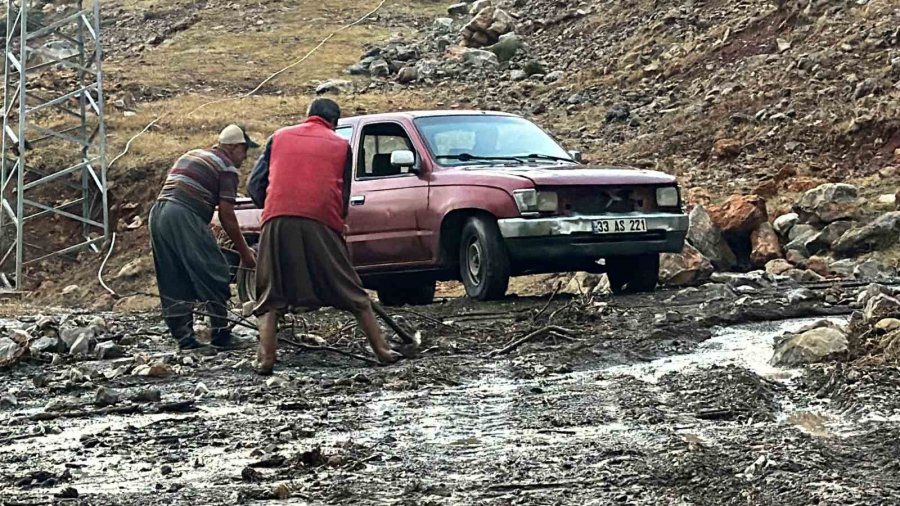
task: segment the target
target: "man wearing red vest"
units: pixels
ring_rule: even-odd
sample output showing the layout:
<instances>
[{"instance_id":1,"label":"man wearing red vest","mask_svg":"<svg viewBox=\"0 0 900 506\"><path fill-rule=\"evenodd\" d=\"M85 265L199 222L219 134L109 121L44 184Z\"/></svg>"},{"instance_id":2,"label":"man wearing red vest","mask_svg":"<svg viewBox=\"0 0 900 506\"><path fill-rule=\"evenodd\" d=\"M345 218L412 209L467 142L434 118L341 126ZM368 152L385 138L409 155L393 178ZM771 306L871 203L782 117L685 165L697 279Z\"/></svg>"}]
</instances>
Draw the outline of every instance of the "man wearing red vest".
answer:
<instances>
[{"instance_id":1,"label":"man wearing red vest","mask_svg":"<svg viewBox=\"0 0 900 506\"><path fill-rule=\"evenodd\" d=\"M315 99L309 107L306 120L300 124L278 130L268 141L265 152L256 164L249 183L249 192L255 204L263 210L256 278L257 302L254 312L260 319L259 373L265 375L271 374L275 363L277 322L280 315L296 308L311 309L328 306L349 311L355 315L375 354L385 364L397 359L386 342L373 312L371 302L352 266L342 234L348 209L352 171L352 151L348 143L333 131L340 117L339 105L330 99Z\"/></svg>"}]
</instances>

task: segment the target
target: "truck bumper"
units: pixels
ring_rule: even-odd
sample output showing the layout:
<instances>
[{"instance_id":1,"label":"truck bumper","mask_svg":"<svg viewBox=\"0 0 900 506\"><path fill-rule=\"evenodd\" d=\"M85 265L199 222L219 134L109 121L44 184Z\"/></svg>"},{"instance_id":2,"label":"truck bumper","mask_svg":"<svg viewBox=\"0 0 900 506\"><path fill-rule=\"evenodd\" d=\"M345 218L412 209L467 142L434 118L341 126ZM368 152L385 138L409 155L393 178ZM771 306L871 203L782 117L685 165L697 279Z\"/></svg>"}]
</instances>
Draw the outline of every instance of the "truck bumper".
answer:
<instances>
[{"instance_id":1,"label":"truck bumper","mask_svg":"<svg viewBox=\"0 0 900 506\"><path fill-rule=\"evenodd\" d=\"M603 257L667 252L678 253L682 251L689 224L688 216L682 214L660 213L630 213L624 214L570 217L540 218L515 218L498 220L499 229L506 242L511 258L515 262L575 264L583 260L593 261ZM595 234L592 227L595 221L609 219L645 219L647 227L647 232L629 233Z\"/></svg>"}]
</instances>

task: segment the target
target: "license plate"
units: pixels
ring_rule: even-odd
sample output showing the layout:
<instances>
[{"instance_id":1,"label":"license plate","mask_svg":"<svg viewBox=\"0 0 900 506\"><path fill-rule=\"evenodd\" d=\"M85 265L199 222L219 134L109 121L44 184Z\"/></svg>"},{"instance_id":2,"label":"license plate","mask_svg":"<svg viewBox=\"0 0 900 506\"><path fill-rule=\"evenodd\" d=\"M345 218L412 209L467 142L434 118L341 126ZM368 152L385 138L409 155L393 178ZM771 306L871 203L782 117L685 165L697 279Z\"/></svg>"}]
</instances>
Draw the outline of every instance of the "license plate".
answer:
<instances>
[{"instance_id":1,"label":"license plate","mask_svg":"<svg viewBox=\"0 0 900 506\"><path fill-rule=\"evenodd\" d=\"M638 233L647 231L646 219L608 219L606 220L594 220L592 224L594 234Z\"/></svg>"}]
</instances>

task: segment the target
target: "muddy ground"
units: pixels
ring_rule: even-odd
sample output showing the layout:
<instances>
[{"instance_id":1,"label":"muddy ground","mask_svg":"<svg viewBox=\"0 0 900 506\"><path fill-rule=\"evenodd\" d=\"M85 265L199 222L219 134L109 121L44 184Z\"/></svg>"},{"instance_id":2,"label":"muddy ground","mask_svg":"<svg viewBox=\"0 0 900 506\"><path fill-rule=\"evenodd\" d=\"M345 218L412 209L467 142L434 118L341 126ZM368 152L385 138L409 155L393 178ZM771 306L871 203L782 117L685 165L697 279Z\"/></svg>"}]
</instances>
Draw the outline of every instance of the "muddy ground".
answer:
<instances>
[{"instance_id":1,"label":"muddy ground","mask_svg":"<svg viewBox=\"0 0 900 506\"><path fill-rule=\"evenodd\" d=\"M0 371L7 400L0 408L0 504L227 504L282 500L295 504L614 504L728 505L895 504L900 500L900 403L897 367L829 363L790 371L769 366L774 337L818 318L846 318L855 287L745 287L734 293L710 284L699 289L610 298L556 297L513 298L489 305L454 298L423 308L393 310L422 335L422 356L388 368L328 352L301 352L283 343L276 377L268 381L253 374L253 349L200 357L174 354L156 315L103 315L127 357L101 361L49 355ZM346 315L325 311L307 315L294 326L295 335L314 334L343 350L368 355ZM171 374L165 377L136 376L135 362L165 362ZM504 354L494 353L517 339L550 325L559 326ZM94 405L100 388L120 399L109 407ZM7 327L29 326L29 317L6 321Z\"/></svg>"}]
</instances>

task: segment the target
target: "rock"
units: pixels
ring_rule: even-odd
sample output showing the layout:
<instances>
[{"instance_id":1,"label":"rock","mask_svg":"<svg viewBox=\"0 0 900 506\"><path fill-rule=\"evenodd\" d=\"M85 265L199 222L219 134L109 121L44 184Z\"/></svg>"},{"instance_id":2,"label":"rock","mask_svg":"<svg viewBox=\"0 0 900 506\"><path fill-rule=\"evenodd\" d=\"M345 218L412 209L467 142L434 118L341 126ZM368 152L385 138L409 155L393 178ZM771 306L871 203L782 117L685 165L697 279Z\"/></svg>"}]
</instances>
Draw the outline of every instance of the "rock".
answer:
<instances>
[{"instance_id":1,"label":"rock","mask_svg":"<svg viewBox=\"0 0 900 506\"><path fill-rule=\"evenodd\" d=\"M391 74L391 70L390 66L386 61L382 59L374 60L369 67L369 72L370 76L375 78L382 77L386 77Z\"/></svg>"},{"instance_id":2,"label":"rock","mask_svg":"<svg viewBox=\"0 0 900 506\"><path fill-rule=\"evenodd\" d=\"M433 21L432 26L432 32L437 35L444 35L449 34L453 32L453 19L446 17L438 17Z\"/></svg>"},{"instance_id":3,"label":"rock","mask_svg":"<svg viewBox=\"0 0 900 506\"><path fill-rule=\"evenodd\" d=\"M163 476L167 476L171 474L172 474L173 470L171 466L169 465L162 465L160 469L160 474Z\"/></svg>"},{"instance_id":4,"label":"rock","mask_svg":"<svg viewBox=\"0 0 900 506\"><path fill-rule=\"evenodd\" d=\"M856 261L849 259L844 259L829 263L829 272L836 275L847 278L853 277L856 266Z\"/></svg>"},{"instance_id":5,"label":"rock","mask_svg":"<svg viewBox=\"0 0 900 506\"><path fill-rule=\"evenodd\" d=\"M874 283L869 285L857 295L857 302L860 307L865 307L869 301L879 295L893 296L894 294L893 290L885 286Z\"/></svg>"},{"instance_id":6,"label":"rock","mask_svg":"<svg viewBox=\"0 0 900 506\"><path fill-rule=\"evenodd\" d=\"M819 232L817 228L811 225L805 224L797 224L790 229L788 233L788 238L790 241L794 241L798 239L803 238L804 242Z\"/></svg>"},{"instance_id":7,"label":"rock","mask_svg":"<svg viewBox=\"0 0 900 506\"><path fill-rule=\"evenodd\" d=\"M774 219L773 227L778 234L785 237L790 231L799 221L799 215L795 213L789 213Z\"/></svg>"},{"instance_id":8,"label":"rock","mask_svg":"<svg viewBox=\"0 0 900 506\"><path fill-rule=\"evenodd\" d=\"M764 199L754 195L739 195L735 194L728 198L724 204L710 207L708 211L713 222L723 233L742 233L749 234L763 223L768 222L768 216Z\"/></svg>"},{"instance_id":9,"label":"rock","mask_svg":"<svg viewBox=\"0 0 900 506\"><path fill-rule=\"evenodd\" d=\"M369 66L359 63L348 66L345 72L350 75L354 76L369 75L370 71Z\"/></svg>"},{"instance_id":10,"label":"rock","mask_svg":"<svg viewBox=\"0 0 900 506\"><path fill-rule=\"evenodd\" d=\"M448 7L448 14L452 16L460 16L468 14L469 10L469 4L466 2L461 2L453 4Z\"/></svg>"},{"instance_id":11,"label":"rock","mask_svg":"<svg viewBox=\"0 0 900 506\"><path fill-rule=\"evenodd\" d=\"M798 303L811 301L817 299L815 293L811 290L807 288L800 288L789 291L786 295L787 300L789 304L798 304Z\"/></svg>"},{"instance_id":12,"label":"rock","mask_svg":"<svg viewBox=\"0 0 900 506\"><path fill-rule=\"evenodd\" d=\"M806 269L798 269L794 268L783 274L798 282L805 283L821 282L825 280L825 278L812 270Z\"/></svg>"},{"instance_id":13,"label":"rock","mask_svg":"<svg viewBox=\"0 0 900 506\"><path fill-rule=\"evenodd\" d=\"M853 94L853 99L858 100L870 95L877 90L879 86L877 80L873 78L867 78L859 83L856 87Z\"/></svg>"},{"instance_id":14,"label":"rock","mask_svg":"<svg viewBox=\"0 0 900 506\"><path fill-rule=\"evenodd\" d=\"M478 49L467 48L462 54L462 60L467 64L476 68L485 69L490 69L498 67L500 63L496 55L489 51Z\"/></svg>"},{"instance_id":15,"label":"rock","mask_svg":"<svg viewBox=\"0 0 900 506\"><path fill-rule=\"evenodd\" d=\"M753 189L751 193L758 195L764 198L770 198L774 197L778 194L779 190L778 183L774 180L770 179L762 182Z\"/></svg>"},{"instance_id":16,"label":"rock","mask_svg":"<svg viewBox=\"0 0 900 506\"><path fill-rule=\"evenodd\" d=\"M794 251L799 252L804 259L812 255L810 253L806 247L807 242L819 233L814 229L806 231L796 231L796 237L788 242L784 247L784 251ZM793 228L795 229L799 229L805 225L798 225ZM794 235L794 231L793 229L790 235ZM799 263L790 259L789 259L793 263Z\"/></svg>"},{"instance_id":17,"label":"rock","mask_svg":"<svg viewBox=\"0 0 900 506\"><path fill-rule=\"evenodd\" d=\"M829 259L824 257L818 256L813 256L808 259L806 266L808 269L813 271L822 276L827 276L831 274L829 267L830 263Z\"/></svg>"},{"instance_id":18,"label":"rock","mask_svg":"<svg viewBox=\"0 0 900 506\"><path fill-rule=\"evenodd\" d=\"M418 80L418 71L416 67L407 66L407 67L402 68L398 74L398 82L402 84L406 84L411 83Z\"/></svg>"},{"instance_id":19,"label":"rock","mask_svg":"<svg viewBox=\"0 0 900 506\"><path fill-rule=\"evenodd\" d=\"M723 138L715 141L712 150L712 155L717 158L723 159L728 158L733 158L737 156L741 153L743 146L739 140L730 138Z\"/></svg>"},{"instance_id":20,"label":"rock","mask_svg":"<svg viewBox=\"0 0 900 506\"><path fill-rule=\"evenodd\" d=\"M892 208L897 205L897 196L894 194L883 194L878 197L877 202L882 205Z\"/></svg>"},{"instance_id":21,"label":"rock","mask_svg":"<svg viewBox=\"0 0 900 506\"><path fill-rule=\"evenodd\" d=\"M875 281L890 280L896 276L896 269L895 269L875 260L871 259L863 262L855 266L853 270L853 277L860 280L869 281Z\"/></svg>"},{"instance_id":22,"label":"rock","mask_svg":"<svg viewBox=\"0 0 900 506\"><path fill-rule=\"evenodd\" d=\"M519 69L515 69L510 72L510 79L513 81L522 81L528 78L528 74L523 70Z\"/></svg>"},{"instance_id":23,"label":"rock","mask_svg":"<svg viewBox=\"0 0 900 506\"><path fill-rule=\"evenodd\" d=\"M61 341L57 338L51 337L42 337L31 343L30 347L32 351L39 352L56 352L65 351L64 349L60 350L60 345Z\"/></svg>"},{"instance_id":24,"label":"rock","mask_svg":"<svg viewBox=\"0 0 900 506\"><path fill-rule=\"evenodd\" d=\"M66 296L74 294L80 290L80 287L77 285L69 285L62 290L61 295Z\"/></svg>"},{"instance_id":25,"label":"rock","mask_svg":"<svg viewBox=\"0 0 900 506\"><path fill-rule=\"evenodd\" d=\"M531 60L526 62L522 69L528 76L541 75L546 75L546 69L543 64L535 60Z\"/></svg>"},{"instance_id":26,"label":"rock","mask_svg":"<svg viewBox=\"0 0 900 506\"><path fill-rule=\"evenodd\" d=\"M766 221L751 233L751 264L756 267L761 267L770 261L782 257L782 251L779 239L773 227Z\"/></svg>"},{"instance_id":27,"label":"rock","mask_svg":"<svg viewBox=\"0 0 900 506\"><path fill-rule=\"evenodd\" d=\"M146 364L135 367L131 374L137 376L156 377L166 377L174 374L174 370L169 366L159 362L151 364Z\"/></svg>"},{"instance_id":28,"label":"rock","mask_svg":"<svg viewBox=\"0 0 900 506\"><path fill-rule=\"evenodd\" d=\"M121 268L116 275L116 279L120 279L133 278L139 276L145 269L143 259L139 258L128 263Z\"/></svg>"},{"instance_id":29,"label":"rock","mask_svg":"<svg viewBox=\"0 0 900 506\"><path fill-rule=\"evenodd\" d=\"M724 283L732 287L749 286L762 289L772 286L775 281L771 274L759 270L745 273L721 272L714 273L710 278L713 282Z\"/></svg>"},{"instance_id":30,"label":"rock","mask_svg":"<svg viewBox=\"0 0 900 506\"><path fill-rule=\"evenodd\" d=\"M875 328L881 332L886 333L894 331L900 329L900 319L894 318L886 318L880 320L875 324Z\"/></svg>"},{"instance_id":31,"label":"rock","mask_svg":"<svg viewBox=\"0 0 900 506\"><path fill-rule=\"evenodd\" d=\"M94 352L98 360L106 360L124 357L124 351L115 343L110 341L106 341L96 345Z\"/></svg>"},{"instance_id":32,"label":"rock","mask_svg":"<svg viewBox=\"0 0 900 506\"><path fill-rule=\"evenodd\" d=\"M619 103L614 105L606 112L605 119L607 123L620 122L628 120L631 114L628 104L623 103Z\"/></svg>"},{"instance_id":33,"label":"rock","mask_svg":"<svg viewBox=\"0 0 900 506\"><path fill-rule=\"evenodd\" d=\"M19 404L15 396L11 392L6 394L0 395L0 408L17 408Z\"/></svg>"},{"instance_id":34,"label":"rock","mask_svg":"<svg viewBox=\"0 0 900 506\"><path fill-rule=\"evenodd\" d=\"M276 499L281 500L286 500L292 498L292 492L287 483L281 483L274 486L272 490L272 494Z\"/></svg>"},{"instance_id":35,"label":"rock","mask_svg":"<svg viewBox=\"0 0 900 506\"><path fill-rule=\"evenodd\" d=\"M79 494L78 490L70 486L67 486L54 495L55 498L64 499L79 499Z\"/></svg>"},{"instance_id":36,"label":"rock","mask_svg":"<svg viewBox=\"0 0 900 506\"><path fill-rule=\"evenodd\" d=\"M543 79L543 83L553 83L561 80L565 77L565 73L562 71L555 71L548 74L547 73Z\"/></svg>"},{"instance_id":37,"label":"rock","mask_svg":"<svg viewBox=\"0 0 900 506\"><path fill-rule=\"evenodd\" d=\"M686 242L682 254L663 253L660 257L660 270L659 279L661 284L672 286L677 286L699 282L708 279L714 270L712 263L695 248Z\"/></svg>"},{"instance_id":38,"label":"rock","mask_svg":"<svg viewBox=\"0 0 900 506\"><path fill-rule=\"evenodd\" d=\"M814 255L821 252L830 250L835 243L848 231L853 228L853 223L849 221L836 221L827 226L822 231L808 239L804 245L808 253Z\"/></svg>"},{"instance_id":39,"label":"rock","mask_svg":"<svg viewBox=\"0 0 900 506\"><path fill-rule=\"evenodd\" d=\"M864 310L864 321L869 323L886 318L900 317L900 300L890 295L881 293L871 298L866 302Z\"/></svg>"},{"instance_id":40,"label":"rock","mask_svg":"<svg viewBox=\"0 0 900 506\"><path fill-rule=\"evenodd\" d=\"M79 338L84 337L91 339L95 338L95 330L89 327L68 327L60 330L60 338L66 346L66 349L71 349Z\"/></svg>"},{"instance_id":41,"label":"rock","mask_svg":"<svg viewBox=\"0 0 900 506\"><path fill-rule=\"evenodd\" d=\"M806 192L801 198L796 207L800 220L806 223L830 223L836 221L856 218L858 214L858 189L852 185L840 183L827 183Z\"/></svg>"},{"instance_id":42,"label":"rock","mask_svg":"<svg viewBox=\"0 0 900 506\"><path fill-rule=\"evenodd\" d=\"M116 404L120 402L120 398L117 393L109 389L101 387L96 393L94 403L97 406L102 407L111 406Z\"/></svg>"},{"instance_id":43,"label":"rock","mask_svg":"<svg viewBox=\"0 0 900 506\"><path fill-rule=\"evenodd\" d=\"M702 254L710 260L717 270L729 270L737 264L737 259L720 232L703 206L699 205L694 207L689 216L690 223L687 236L687 241Z\"/></svg>"},{"instance_id":44,"label":"rock","mask_svg":"<svg viewBox=\"0 0 900 506\"><path fill-rule=\"evenodd\" d=\"M851 256L867 252L885 249L897 243L900 238L900 211L893 211L885 214L877 218L872 222L863 226L852 229L845 233L831 248L834 252L844 256Z\"/></svg>"},{"instance_id":45,"label":"rock","mask_svg":"<svg viewBox=\"0 0 900 506\"><path fill-rule=\"evenodd\" d=\"M769 261L765 266L765 270L769 273L775 275L782 275L795 267L792 264L785 260L780 258Z\"/></svg>"},{"instance_id":46,"label":"rock","mask_svg":"<svg viewBox=\"0 0 900 506\"><path fill-rule=\"evenodd\" d=\"M332 79L321 83L315 88L315 92L317 95L328 94L336 94L349 93L354 91L353 82L346 80Z\"/></svg>"},{"instance_id":47,"label":"rock","mask_svg":"<svg viewBox=\"0 0 900 506\"><path fill-rule=\"evenodd\" d=\"M210 392L206 385L202 383L198 383L194 391L194 396L199 397L201 397L209 394Z\"/></svg>"},{"instance_id":48,"label":"rock","mask_svg":"<svg viewBox=\"0 0 900 506\"><path fill-rule=\"evenodd\" d=\"M161 401L161 394L160 390L156 389L146 389L138 392L131 400L136 403L157 403Z\"/></svg>"},{"instance_id":49,"label":"rock","mask_svg":"<svg viewBox=\"0 0 900 506\"><path fill-rule=\"evenodd\" d=\"M81 334L75 341L69 349L69 354L77 356L87 356L90 352L93 345L93 337L86 334Z\"/></svg>"},{"instance_id":50,"label":"rock","mask_svg":"<svg viewBox=\"0 0 900 506\"><path fill-rule=\"evenodd\" d=\"M849 345L846 332L839 327L826 321L821 323L815 328L802 331L796 334L787 334L776 344L774 354L770 362L773 366L789 367L825 361L847 353Z\"/></svg>"},{"instance_id":51,"label":"rock","mask_svg":"<svg viewBox=\"0 0 900 506\"><path fill-rule=\"evenodd\" d=\"M501 63L509 61L513 59L519 50L525 50L526 46L524 41L518 34L510 33L500 37L499 41L495 44L486 48L489 51L493 52Z\"/></svg>"}]
</instances>

